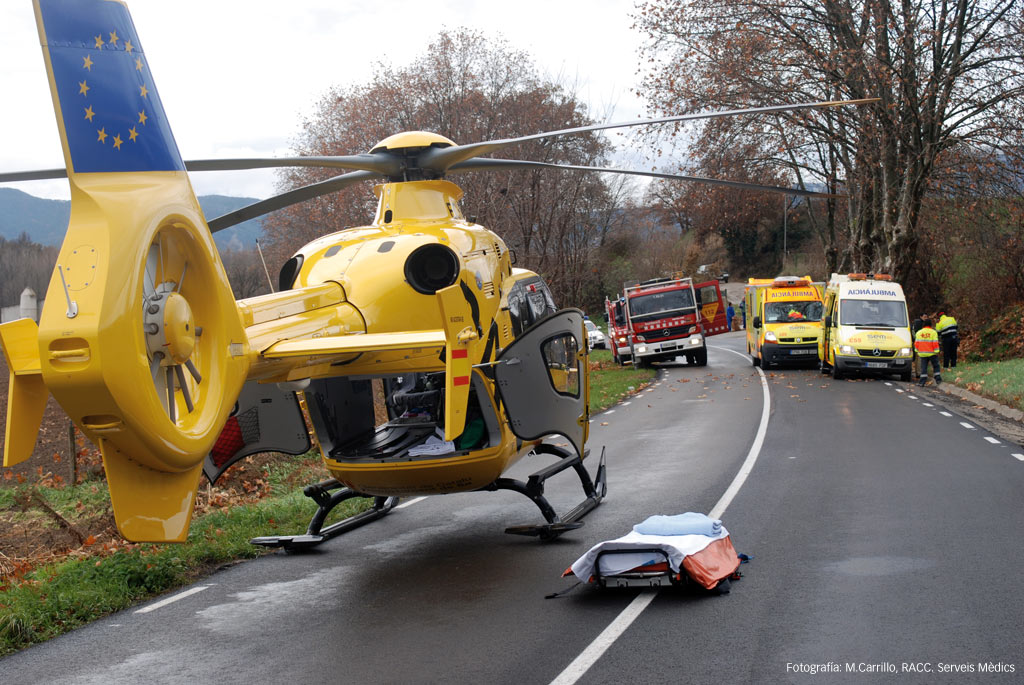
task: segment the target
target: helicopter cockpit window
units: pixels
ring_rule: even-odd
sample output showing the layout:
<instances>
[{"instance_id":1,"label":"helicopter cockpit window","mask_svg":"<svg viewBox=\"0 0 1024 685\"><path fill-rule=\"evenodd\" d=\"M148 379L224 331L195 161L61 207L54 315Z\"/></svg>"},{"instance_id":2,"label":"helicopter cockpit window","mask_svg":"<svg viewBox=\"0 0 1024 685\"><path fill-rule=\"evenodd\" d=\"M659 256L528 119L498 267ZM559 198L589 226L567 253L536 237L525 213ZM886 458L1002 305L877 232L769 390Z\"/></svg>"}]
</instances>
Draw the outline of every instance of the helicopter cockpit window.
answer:
<instances>
[{"instance_id":1,"label":"helicopter cockpit window","mask_svg":"<svg viewBox=\"0 0 1024 685\"><path fill-rule=\"evenodd\" d=\"M576 339L570 334L563 334L545 341L541 348L548 371L550 380L555 391L561 395L579 397L580 391L579 367L577 359L578 349Z\"/></svg>"}]
</instances>

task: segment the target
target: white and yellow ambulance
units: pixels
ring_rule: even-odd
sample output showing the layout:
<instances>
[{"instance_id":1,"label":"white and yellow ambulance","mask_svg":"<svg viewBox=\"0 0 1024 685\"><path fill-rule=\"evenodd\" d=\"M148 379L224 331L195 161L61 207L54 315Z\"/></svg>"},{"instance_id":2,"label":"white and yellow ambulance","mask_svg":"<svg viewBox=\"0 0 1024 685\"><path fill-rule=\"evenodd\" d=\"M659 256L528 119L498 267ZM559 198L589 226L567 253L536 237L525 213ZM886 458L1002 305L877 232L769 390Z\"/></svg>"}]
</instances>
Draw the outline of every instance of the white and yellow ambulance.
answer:
<instances>
[{"instance_id":1,"label":"white and yellow ambulance","mask_svg":"<svg viewBox=\"0 0 1024 685\"><path fill-rule=\"evenodd\" d=\"M822 373L830 373L837 379L849 374L863 374L870 375L897 374L902 381L910 381L913 367L913 342L909 326L907 307L902 287L885 274L833 274L825 290L825 314L823 332L818 346Z\"/></svg>"},{"instance_id":2,"label":"white and yellow ambulance","mask_svg":"<svg viewBox=\"0 0 1024 685\"><path fill-rule=\"evenodd\" d=\"M820 291L808 276L802 278L783 276L772 279L749 279L746 289L746 312L747 350L755 366L759 365L765 368L790 362L817 362L823 305Z\"/></svg>"}]
</instances>

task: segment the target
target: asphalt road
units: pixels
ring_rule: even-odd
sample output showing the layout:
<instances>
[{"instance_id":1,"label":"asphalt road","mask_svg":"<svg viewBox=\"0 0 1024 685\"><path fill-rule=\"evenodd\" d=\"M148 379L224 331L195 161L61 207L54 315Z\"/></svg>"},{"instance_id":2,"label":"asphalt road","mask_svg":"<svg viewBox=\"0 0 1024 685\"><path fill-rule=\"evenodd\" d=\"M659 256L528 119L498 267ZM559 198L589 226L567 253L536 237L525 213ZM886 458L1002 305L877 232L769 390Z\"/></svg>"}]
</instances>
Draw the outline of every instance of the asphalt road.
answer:
<instances>
[{"instance_id":1,"label":"asphalt road","mask_svg":"<svg viewBox=\"0 0 1024 685\"><path fill-rule=\"evenodd\" d=\"M503 534L505 525L540 521L529 500L510 492L455 495L416 500L381 520L301 555L276 554L224 569L163 605L153 601L0 661L0 681L7 683L212 682L512 683L733 682L1020 682L1024 664L1024 588L1017 545L1024 529L1024 450L948 409L935 394L893 381L833 381L812 370L774 371L765 378L770 400L763 443L757 439L764 405L761 377L743 353L742 333L713 337L709 368L664 365L655 386L593 419L590 449L608 451L609 495L581 528L549 544ZM595 542L620 536L652 513L721 512L737 550L755 557L727 595L715 596L669 588L657 590L578 588L554 600L544 596L572 585L560 573ZM582 498L577 481L568 472L548 482L547 495L562 512ZM520 462L514 475L522 478L548 461ZM740 471L750 473L731 499L722 499Z\"/></svg>"}]
</instances>

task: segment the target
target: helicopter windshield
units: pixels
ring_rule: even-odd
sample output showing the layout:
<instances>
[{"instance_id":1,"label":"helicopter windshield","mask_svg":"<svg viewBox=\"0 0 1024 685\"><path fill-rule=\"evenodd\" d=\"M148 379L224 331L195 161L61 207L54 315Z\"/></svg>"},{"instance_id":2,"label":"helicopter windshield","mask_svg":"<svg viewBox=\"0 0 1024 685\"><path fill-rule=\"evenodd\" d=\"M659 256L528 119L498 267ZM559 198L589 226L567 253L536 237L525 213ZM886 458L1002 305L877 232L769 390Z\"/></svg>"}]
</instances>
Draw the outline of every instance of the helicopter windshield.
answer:
<instances>
[{"instance_id":1,"label":"helicopter windshield","mask_svg":"<svg viewBox=\"0 0 1024 685\"><path fill-rule=\"evenodd\" d=\"M693 293L690 288L679 289L633 296L629 301L630 314L634 317L656 315L654 314L664 315L685 309L694 309Z\"/></svg>"},{"instance_id":2,"label":"helicopter windshield","mask_svg":"<svg viewBox=\"0 0 1024 685\"><path fill-rule=\"evenodd\" d=\"M764 317L766 323L817 322L821 320L823 309L822 303L818 301L799 301L795 302L773 302L765 304Z\"/></svg>"}]
</instances>

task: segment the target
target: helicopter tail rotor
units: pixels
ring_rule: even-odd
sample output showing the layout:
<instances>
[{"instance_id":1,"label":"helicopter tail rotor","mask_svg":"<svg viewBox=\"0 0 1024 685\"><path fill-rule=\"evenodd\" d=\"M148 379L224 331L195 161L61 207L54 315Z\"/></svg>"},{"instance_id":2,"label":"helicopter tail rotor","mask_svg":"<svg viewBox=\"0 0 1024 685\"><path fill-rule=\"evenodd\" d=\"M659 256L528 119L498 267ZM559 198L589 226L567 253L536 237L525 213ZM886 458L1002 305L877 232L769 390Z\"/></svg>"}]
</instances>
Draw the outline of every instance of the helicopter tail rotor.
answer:
<instances>
[{"instance_id":1,"label":"helicopter tail rotor","mask_svg":"<svg viewBox=\"0 0 1024 685\"><path fill-rule=\"evenodd\" d=\"M249 365L246 338L234 297L166 119L131 18L124 4L87 0L77 3L36 0L37 16L71 188L71 217L40 319L37 344L42 381L72 419L102 451L116 521L123 536L132 541L181 541L186 537L203 460L216 439L243 385Z\"/></svg>"}]
</instances>

